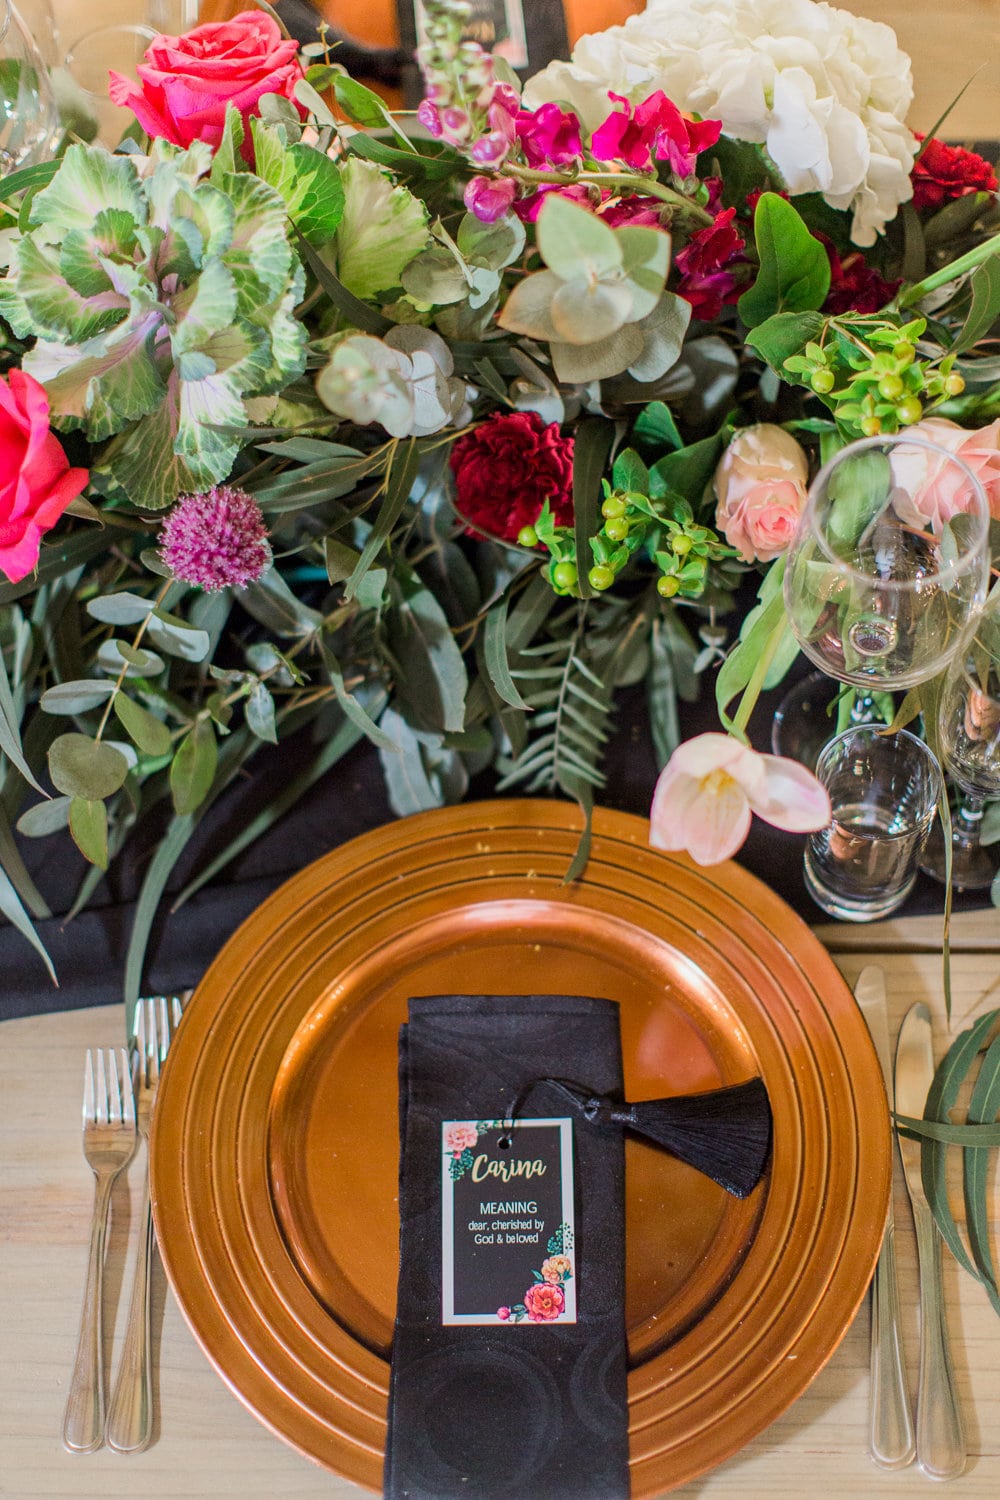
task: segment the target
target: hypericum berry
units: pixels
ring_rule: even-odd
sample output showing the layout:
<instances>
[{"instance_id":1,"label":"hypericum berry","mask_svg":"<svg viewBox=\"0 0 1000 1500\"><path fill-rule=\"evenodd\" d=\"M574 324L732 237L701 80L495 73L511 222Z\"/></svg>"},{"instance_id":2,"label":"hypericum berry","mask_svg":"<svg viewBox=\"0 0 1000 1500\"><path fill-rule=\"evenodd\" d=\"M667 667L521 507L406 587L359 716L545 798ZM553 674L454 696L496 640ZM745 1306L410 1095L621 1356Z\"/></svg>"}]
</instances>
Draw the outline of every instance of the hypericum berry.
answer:
<instances>
[{"instance_id":1,"label":"hypericum berry","mask_svg":"<svg viewBox=\"0 0 1000 1500\"><path fill-rule=\"evenodd\" d=\"M608 566L599 564L590 569L588 576L590 586L597 591L603 591L611 587L615 580L614 570Z\"/></svg>"},{"instance_id":2,"label":"hypericum berry","mask_svg":"<svg viewBox=\"0 0 1000 1500\"><path fill-rule=\"evenodd\" d=\"M921 420L923 413L922 402L915 396L909 396L898 404L896 409L897 417L901 425L908 426Z\"/></svg>"},{"instance_id":3,"label":"hypericum berry","mask_svg":"<svg viewBox=\"0 0 1000 1500\"><path fill-rule=\"evenodd\" d=\"M578 578L578 571L576 565L571 562L565 561L556 564L552 573L553 581L557 587L569 590L576 585Z\"/></svg>"},{"instance_id":4,"label":"hypericum berry","mask_svg":"<svg viewBox=\"0 0 1000 1500\"><path fill-rule=\"evenodd\" d=\"M691 537L684 533L678 533L673 537L671 545L674 553L678 556L685 556L691 551L693 544Z\"/></svg>"},{"instance_id":5,"label":"hypericum berry","mask_svg":"<svg viewBox=\"0 0 1000 1500\"><path fill-rule=\"evenodd\" d=\"M835 383L834 373L828 369L821 368L814 371L810 379L811 388L818 394L823 395L828 394L833 390Z\"/></svg>"},{"instance_id":6,"label":"hypericum berry","mask_svg":"<svg viewBox=\"0 0 1000 1500\"><path fill-rule=\"evenodd\" d=\"M947 376L944 382L944 389L947 394L951 396L956 396L962 393L965 389L966 383L963 377L956 372Z\"/></svg>"},{"instance_id":7,"label":"hypericum berry","mask_svg":"<svg viewBox=\"0 0 1000 1500\"><path fill-rule=\"evenodd\" d=\"M907 365L913 362L916 352L914 345L910 342L906 340L901 340L892 347L892 354L894 358L902 364Z\"/></svg>"},{"instance_id":8,"label":"hypericum berry","mask_svg":"<svg viewBox=\"0 0 1000 1500\"><path fill-rule=\"evenodd\" d=\"M533 548L537 546L538 542L538 535L534 526L528 525L520 530L517 537L517 541L520 546L527 548Z\"/></svg>"},{"instance_id":9,"label":"hypericum berry","mask_svg":"<svg viewBox=\"0 0 1000 1500\"><path fill-rule=\"evenodd\" d=\"M878 383L878 389L881 396L888 401L895 401L904 393L904 383L898 374L888 373L881 377Z\"/></svg>"},{"instance_id":10,"label":"hypericum berry","mask_svg":"<svg viewBox=\"0 0 1000 1500\"><path fill-rule=\"evenodd\" d=\"M613 517L607 520L604 527L605 533L610 540L617 542L623 542L630 532L630 525L627 519L623 517Z\"/></svg>"},{"instance_id":11,"label":"hypericum berry","mask_svg":"<svg viewBox=\"0 0 1000 1500\"><path fill-rule=\"evenodd\" d=\"M674 575L666 574L659 577L656 585L658 593L664 598L672 598L680 591L680 582Z\"/></svg>"},{"instance_id":12,"label":"hypericum berry","mask_svg":"<svg viewBox=\"0 0 1000 1500\"><path fill-rule=\"evenodd\" d=\"M602 515L607 519L614 519L623 517L626 513L626 503L621 497L612 495L605 500L602 505Z\"/></svg>"}]
</instances>

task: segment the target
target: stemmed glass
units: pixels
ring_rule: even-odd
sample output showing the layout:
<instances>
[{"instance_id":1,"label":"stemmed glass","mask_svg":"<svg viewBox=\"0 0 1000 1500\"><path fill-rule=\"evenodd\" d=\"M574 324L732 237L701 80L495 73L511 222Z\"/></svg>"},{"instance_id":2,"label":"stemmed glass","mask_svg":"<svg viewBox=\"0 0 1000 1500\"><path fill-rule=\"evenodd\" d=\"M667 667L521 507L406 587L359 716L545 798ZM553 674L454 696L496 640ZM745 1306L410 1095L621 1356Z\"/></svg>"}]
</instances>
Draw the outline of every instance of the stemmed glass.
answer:
<instances>
[{"instance_id":1,"label":"stemmed glass","mask_svg":"<svg viewBox=\"0 0 1000 1500\"><path fill-rule=\"evenodd\" d=\"M920 437L906 432L857 441L843 448L816 476L785 564L784 593L789 622L804 654L829 676L869 694L910 688L940 674L960 649L985 599L989 573L989 504L980 482L960 459ZM791 740L797 731L786 711L781 730ZM812 691L813 704L823 705L823 692ZM796 755L795 744L785 744L783 752Z\"/></svg>"},{"instance_id":2,"label":"stemmed glass","mask_svg":"<svg viewBox=\"0 0 1000 1500\"><path fill-rule=\"evenodd\" d=\"M0 175L43 161L52 154L60 134L58 114L45 63L30 33L10 0L0 0Z\"/></svg>"},{"instance_id":3,"label":"stemmed glass","mask_svg":"<svg viewBox=\"0 0 1000 1500\"><path fill-rule=\"evenodd\" d=\"M938 716L939 745L945 770L962 794L952 816L952 885L959 890L975 890L990 887L998 871L998 858L980 842L983 813L988 798L1000 797L1000 665L996 653L984 648L980 637L971 649L960 670L950 674L943 687ZM923 867L938 879L945 879L945 849L941 832L937 829L924 854Z\"/></svg>"}]
</instances>

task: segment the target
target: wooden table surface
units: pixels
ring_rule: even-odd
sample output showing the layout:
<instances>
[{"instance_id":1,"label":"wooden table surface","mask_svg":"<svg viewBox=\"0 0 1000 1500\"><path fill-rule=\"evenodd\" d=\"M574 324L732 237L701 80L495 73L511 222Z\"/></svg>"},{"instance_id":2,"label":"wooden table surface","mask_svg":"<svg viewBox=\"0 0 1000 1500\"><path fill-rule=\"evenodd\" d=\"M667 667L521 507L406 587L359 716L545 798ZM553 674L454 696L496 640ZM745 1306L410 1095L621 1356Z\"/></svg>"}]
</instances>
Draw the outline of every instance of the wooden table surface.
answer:
<instances>
[{"instance_id":1,"label":"wooden table surface","mask_svg":"<svg viewBox=\"0 0 1000 1500\"><path fill-rule=\"evenodd\" d=\"M364 1493L301 1458L247 1413L212 1369L184 1323L157 1265L155 1307L160 1430L147 1454L124 1460L105 1451L81 1458L62 1451L59 1432L77 1331L89 1228L92 1180L79 1148L82 1059L86 1046L121 1044L121 1008L111 1007L6 1022L0 1025L0 1451L0 1494L22 1500L40 1497L172 1496L324 1497L342 1500ZM919 1495L929 1483L916 1467L890 1475L874 1468L867 1454L868 1318L864 1309L829 1362L795 1404L736 1458L675 1494L736 1497ZM946 1292L960 1396L968 1433L969 1462L956 1494L995 1497L1000 1493L1000 1322L981 1289L946 1255ZM935 1015L938 1054L947 1047L940 979L939 924L934 918L903 920L868 929L835 927L827 939L848 982L871 960L885 966L893 1035L907 1006L923 997ZM965 1029L972 1017L1000 1004L1000 912L966 915L955 923L954 1030ZM107 1288L108 1318L117 1315L116 1358L131 1276L130 1214L135 1215L141 1182L135 1165L114 1199ZM917 1347L915 1250L905 1191L896 1179L897 1238L911 1383L915 1387Z\"/></svg>"}]
</instances>

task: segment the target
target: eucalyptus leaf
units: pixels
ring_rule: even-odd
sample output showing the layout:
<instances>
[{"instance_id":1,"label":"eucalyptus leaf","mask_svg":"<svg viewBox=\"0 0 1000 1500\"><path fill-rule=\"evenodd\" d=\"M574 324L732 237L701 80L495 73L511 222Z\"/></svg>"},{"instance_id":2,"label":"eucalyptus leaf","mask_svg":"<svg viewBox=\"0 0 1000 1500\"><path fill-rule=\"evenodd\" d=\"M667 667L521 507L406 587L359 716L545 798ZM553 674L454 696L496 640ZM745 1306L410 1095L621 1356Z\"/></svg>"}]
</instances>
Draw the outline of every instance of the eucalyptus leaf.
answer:
<instances>
[{"instance_id":1,"label":"eucalyptus leaf","mask_svg":"<svg viewBox=\"0 0 1000 1500\"><path fill-rule=\"evenodd\" d=\"M113 682L94 679L85 679L59 683L48 689L41 696L40 705L45 712L54 715L75 715L83 713L105 702L115 691Z\"/></svg>"},{"instance_id":2,"label":"eucalyptus leaf","mask_svg":"<svg viewBox=\"0 0 1000 1500\"><path fill-rule=\"evenodd\" d=\"M17 830L27 837L44 837L67 827L71 797L66 794L33 805L22 814L17 823Z\"/></svg>"},{"instance_id":3,"label":"eucalyptus leaf","mask_svg":"<svg viewBox=\"0 0 1000 1500\"><path fill-rule=\"evenodd\" d=\"M101 800L114 794L122 786L129 769L127 760L116 748L79 733L68 733L57 738L52 744L48 753L49 774L58 791L75 798L90 800Z\"/></svg>"},{"instance_id":4,"label":"eucalyptus leaf","mask_svg":"<svg viewBox=\"0 0 1000 1500\"><path fill-rule=\"evenodd\" d=\"M278 743L278 738L275 717L274 698L264 682L256 682L251 690L245 709L247 724L258 739L271 743Z\"/></svg>"},{"instance_id":5,"label":"eucalyptus leaf","mask_svg":"<svg viewBox=\"0 0 1000 1500\"><path fill-rule=\"evenodd\" d=\"M112 639L102 643L97 652L97 662L101 669L116 678L123 670L127 679L155 677L164 671L165 664L162 658L154 652L143 648L135 649L128 643Z\"/></svg>"},{"instance_id":6,"label":"eucalyptus leaf","mask_svg":"<svg viewBox=\"0 0 1000 1500\"><path fill-rule=\"evenodd\" d=\"M515 708L524 709L528 708L511 674L507 653L508 598L504 597L487 612L484 627L484 659L489 678L502 701Z\"/></svg>"},{"instance_id":7,"label":"eucalyptus leaf","mask_svg":"<svg viewBox=\"0 0 1000 1500\"><path fill-rule=\"evenodd\" d=\"M136 624L146 619L153 609L153 601L126 591L100 595L88 601L86 606L88 614L98 621L115 625L127 625Z\"/></svg>"},{"instance_id":8,"label":"eucalyptus leaf","mask_svg":"<svg viewBox=\"0 0 1000 1500\"><path fill-rule=\"evenodd\" d=\"M209 792L216 773L218 749L214 730L209 719L198 717L189 732L181 741L171 765L170 776L170 788L175 812L181 817L192 814L201 806Z\"/></svg>"},{"instance_id":9,"label":"eucalyptus leaf","mask_svg":"<svg viewBox=\"0 0 1000 1500\"><path fill-rule=\"evenodd\" d=\"M108 869L108 822L106 805L103 800L95 800L73 797L69 807L69 828L73 839L80 851L89 862L103 870Z\"/></svg>"},{"instance_id":10,"label":"eucalyptus leaf","mask_svg":"<svg viewBox=\"0 0 1000 1500\"><path fill-rule=\"evenodd\" d=\"M116 715L139 750L152 757L168 755L172 742L171 732L166 724L120 690L115 696L113 707Z\"/></svg>"}]
</instances>

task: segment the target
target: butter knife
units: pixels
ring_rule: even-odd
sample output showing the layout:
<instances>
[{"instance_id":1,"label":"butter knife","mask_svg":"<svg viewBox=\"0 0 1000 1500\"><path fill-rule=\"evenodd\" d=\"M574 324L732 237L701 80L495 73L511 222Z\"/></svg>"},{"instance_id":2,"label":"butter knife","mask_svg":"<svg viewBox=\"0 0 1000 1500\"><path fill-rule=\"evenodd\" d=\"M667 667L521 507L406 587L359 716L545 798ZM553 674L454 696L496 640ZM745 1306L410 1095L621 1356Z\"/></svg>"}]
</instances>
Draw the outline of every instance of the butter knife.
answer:
<instances>
[{"instance_id":1,"label":"butter knife","mask_svg":"<svg viewBox=\"0 0 1000 1500\"><path fill-rule=\"evenodd\" d=\"M871 1288L870 1410L869 1446L874 1462L884 1469L897 1469L912 1463L915 1453L914 1431L903 1357L899 1295L896 1266L893 1205L891 1191L884 1238ZM894 1100L884 971L878 965L868 965L858 977L854 993L871 1035L880 1063L890 1106Z\"/></svg>"},{"instance_id":2,"label":"butter knife","mask_svg":"<svg viewBox=\"0 0 1000 1500\"><path fill-rule=\"evenodd\" d=\"M966 1462L965 1440L950 1361L942 1284L940 1238L925 1194L921 1174L921 1149L918 1141L897 1137L914 1219L918 1252L920 1291L920 1361L917 1406L916 1443L918 1461L929 1477L946 1481L961 1474ZM934 1072L931 1016L926 1004L919 1002L908 1011L898 1036L895 1066L895 1108L901 1114L921 1119Z\"/></svg>"}]
</instances>

